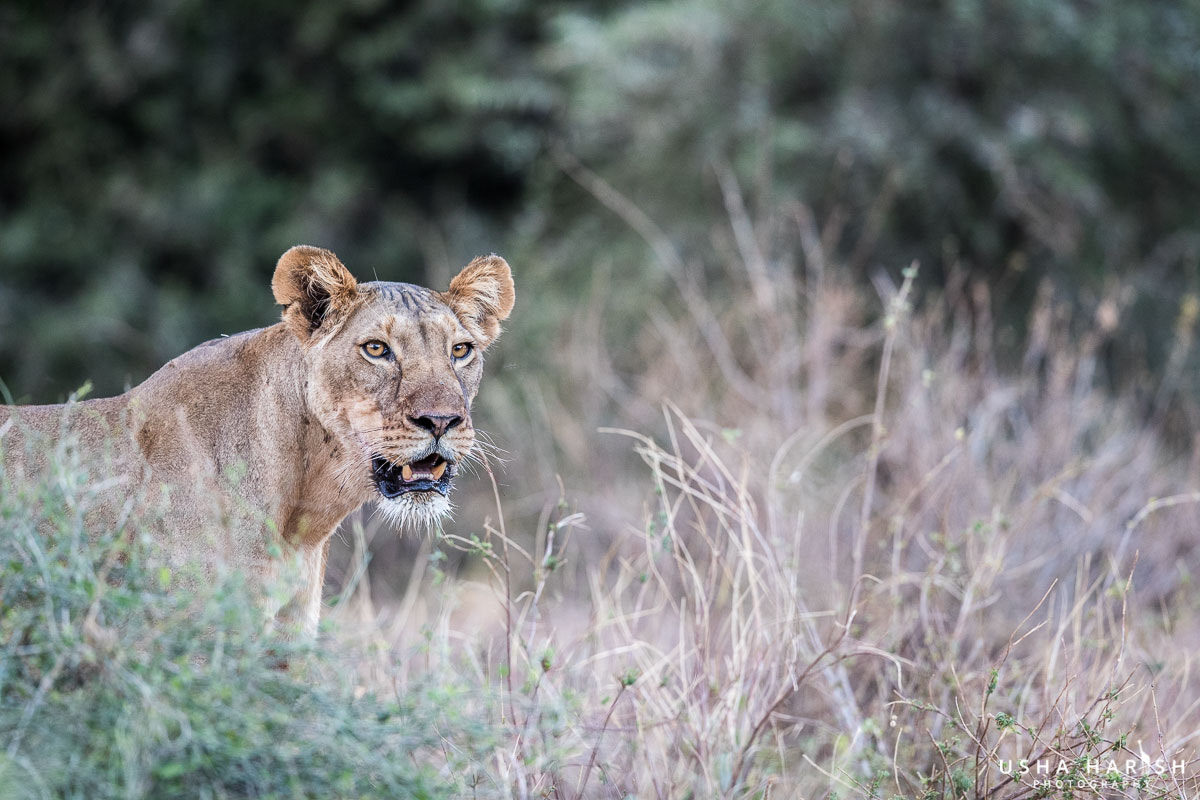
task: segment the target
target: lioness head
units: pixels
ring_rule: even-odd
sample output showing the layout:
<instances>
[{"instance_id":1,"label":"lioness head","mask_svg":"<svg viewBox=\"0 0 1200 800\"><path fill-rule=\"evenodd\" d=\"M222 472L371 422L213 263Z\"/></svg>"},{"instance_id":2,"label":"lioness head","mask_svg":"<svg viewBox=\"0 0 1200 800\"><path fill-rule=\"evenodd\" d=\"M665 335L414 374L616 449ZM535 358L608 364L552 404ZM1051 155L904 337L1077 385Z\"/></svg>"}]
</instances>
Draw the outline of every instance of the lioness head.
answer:
<instances>
[{"instance_id":1,"label":"lioness head","mask_svg":"<svg viewBox=\"0 0 1200 800\"><path fill-rule=\"evenodd\" d=\"M447 291L439 292L406 283L376 282L358 283L333 253L316 247L296 246L282 254L271 285L277 302L284 306L283 321L300 342L305 363L305 394L308 406L343 455L338 468L343 490L379 500L384 510L401 521L431 522L450 510L448 495L462 462L469 457L476 441L469 410L482 379L484 351L500 334L500 323L510 314L515 296L510 269L504 259L494 255L476 258L451 281Z\"/></svg>"}]
</instances>

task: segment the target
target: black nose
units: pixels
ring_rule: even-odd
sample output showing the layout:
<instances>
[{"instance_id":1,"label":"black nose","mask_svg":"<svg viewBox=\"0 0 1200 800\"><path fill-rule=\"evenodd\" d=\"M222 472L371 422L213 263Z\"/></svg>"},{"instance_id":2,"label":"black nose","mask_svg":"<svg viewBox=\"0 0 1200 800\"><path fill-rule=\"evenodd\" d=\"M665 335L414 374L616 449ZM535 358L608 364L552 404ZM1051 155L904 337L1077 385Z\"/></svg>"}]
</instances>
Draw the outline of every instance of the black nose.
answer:
<instances>
[{"instance_id":1,"label":"black nose","mask_svg":"<svg viewBox=\"0 0 1200 800\"><path fill-rule=\"evenodd\" d=\"M409 418L416 425L429 431L437 438L441 437L449 430L462 422L462 417L457 415L447 415L427 414Z\"/></svg>"}]
</instances>

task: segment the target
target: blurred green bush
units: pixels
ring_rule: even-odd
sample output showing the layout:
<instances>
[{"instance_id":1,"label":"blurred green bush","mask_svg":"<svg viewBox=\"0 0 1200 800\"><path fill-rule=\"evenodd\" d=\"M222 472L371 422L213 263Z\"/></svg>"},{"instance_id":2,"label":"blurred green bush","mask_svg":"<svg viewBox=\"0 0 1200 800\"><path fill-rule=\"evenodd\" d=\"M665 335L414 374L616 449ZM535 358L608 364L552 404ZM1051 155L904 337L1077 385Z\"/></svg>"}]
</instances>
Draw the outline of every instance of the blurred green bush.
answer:
<instances>
[{"instance_id":1,"label":"blurred green bush","mask_svg":"<svg viewBox=\"0 0 1200 800\"><path fill-rule=\"evenodd\" d=\"M20 397L55 401L89 375L103 394L139 381L170 356L213 336L274 321L269 282L275 259L290 245L304 241L332 247L356 268L394 278L419 278L429 223L462 207L483 216L512 209L555 100L552 88L532 68L530 48L538 44L539 25L533 4L420 2L394 7L373 1L347 4L252 2L219 5L186 1L63 8L55 4L6 4L0 11L0 348L0 375Z\"/></svg>"},{"instance_id":2,"label":"blurred green bush","mask_svg":"<svg viewBox=\"0 0 1200 800\"><path fill-rule=\"evenodd\" d=\"M1131 287L1141 332L1126 355L1153 359L1165 349L1180 293L1196 289L1200 249L1200 5L1194 0L1119 3L952 0L898 2L681 0L638 4L582 0L552 7L528 0L224 4L185 1L74 7L10 3L0 10L0 374L20 399L56 400L88 376L106 393L138 381L166 358L208 337L272 321L267 279L282 249L301 240L332 247L353 267L389 278L422 279L479 251L501 250L517 264L522 287L539 296L534 327L569 318L580 288L598 264L613 269L620 313L644 312L644 243L565 176L546 147L562 147L610 181L665 229L690 264L703 265L728 222L713 167L740 177L752 218L767 219L792 200L805 203L818 221L843 220L832 243L852 270L897 269L917 257L927 280L943 280L955 269L988 281L1019 312L1043 276L1082 299L1111 291L1114 279Z\"/></svg>"},{"instance_id":3,"label":"blurred green bush","mask_svg":"<svg viewBox=\"0 0 1200 800\"><path fill-rule=\"evenodd\" d=\"M54 474L36 486L21 488L0 470L0 798L112 798L449 797L460 775L434 772L433 762L452 767L439 750L450 739L464 759L485 739L484 728L460 716L464 689L452 680L387 699L356 687L354 660L341 661L317 648L263 635L264 619L238 575L210 576L191 591L159 561L136 516L120 531L88 531L83 521L104 481L91 477L64 448Z\"/></svg>"}]
</instances>

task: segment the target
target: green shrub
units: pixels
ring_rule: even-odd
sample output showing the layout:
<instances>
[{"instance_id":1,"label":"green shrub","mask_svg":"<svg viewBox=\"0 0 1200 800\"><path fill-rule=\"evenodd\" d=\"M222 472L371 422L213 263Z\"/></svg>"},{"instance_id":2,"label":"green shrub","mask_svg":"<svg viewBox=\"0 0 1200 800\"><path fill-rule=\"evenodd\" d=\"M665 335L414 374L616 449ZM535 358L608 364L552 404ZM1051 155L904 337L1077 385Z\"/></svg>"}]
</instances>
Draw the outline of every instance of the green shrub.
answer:
<instances>
[{"instance_id":1,"label":"green shrub","mask_svg":"<svg viewBox=\"0 0 1200 800\"><path fill-rule=\"evenodd\" d=\"M473 254L495 249L517 267L521 317L548 316L524 342L531 348L576 312L581 289L611 268L609 312L636 319L652 312L645 243L569 181L543 146L556 141L624 193L675 239L689 267L701 265L715 278L721 249L730 250L717 168L739 176L759 231L795 231L797 203L808 205L826 243L857 276L921 260L923 279L940 282L962 271L994 284L1001 302L1020 319L1040 278L1053 277L1072 298L1100 292L1114 275L1131 283L1145 340L1127 346L1159 353L1170 345L1179 294L1197 285L1200 124L1200 13L1195 2L1113 3L953 0L918 3L846 3L839 0L576 2L552 8L531 0L338 4L257 0L215 8L198 2L163 2L99 9L11 3L0 12L0 170L0 376L18 397L52 401L86 374L108 395L204 339L272 321L269 269L284 248L301 241L333 247L352 268L388 279L441 280Z\"/></svg>"},{"instance_id":2,"label":"green shrub","mask_svg":"<svg viewBox=\"0 0 1200 800\"><path fill-rule=\"evenodd\" d=\"M423 754L463 724L447 715L456 689L423 690L387 699L354 687L354 671L317 647L290 643L264 633L263 618L237 574L216 575L189 592L156 558L149 538L139 535L137 519L104 540L90 544L84 520L94 494L84 469L59 469L51 479L30 489L18 489L0 470L0 760L0 797L106 797L439 797L450 791Z\"/></svg>"}]
</instances>

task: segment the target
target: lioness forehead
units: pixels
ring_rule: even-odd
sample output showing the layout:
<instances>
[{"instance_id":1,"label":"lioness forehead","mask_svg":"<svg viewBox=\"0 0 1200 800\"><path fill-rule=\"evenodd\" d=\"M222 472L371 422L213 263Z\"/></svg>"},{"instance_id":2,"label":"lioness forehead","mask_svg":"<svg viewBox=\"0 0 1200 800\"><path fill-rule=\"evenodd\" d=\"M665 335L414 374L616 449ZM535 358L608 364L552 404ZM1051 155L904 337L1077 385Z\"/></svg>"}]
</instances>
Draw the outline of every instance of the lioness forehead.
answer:
<instances>
[{"instance_id":1,"label":"lioness forehead","mask_svg":"<svg viewBox=\"0 0 1200 800\"><path fill-rule=\"evenodd\" d=\"M465 330L451 308L446 304L438 293L424 287L405 283L385 282L374 282L359 285L371 299L364 309L366 313L362 320L372 326L380 325L387 335L392 336L414 327L420 330L422 336L433 330L439 330L448 335Z\"/></svg>"},{"instance_id":2,"label":"lioness forehead","mask_svg":"<svg viewBox=\"0 0 1200 800\"><path fill-rule=\"evenodd\" d=\"M367 290L376 294L383 303L416 313L426 313L443 310L448 311L448 307L435 292L427 288L411 284L394 282L370 282L359 285L361 290Z\"/></svg>"}]
</instances>

